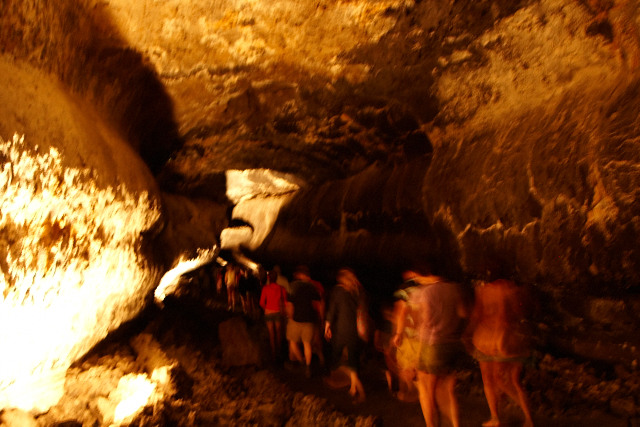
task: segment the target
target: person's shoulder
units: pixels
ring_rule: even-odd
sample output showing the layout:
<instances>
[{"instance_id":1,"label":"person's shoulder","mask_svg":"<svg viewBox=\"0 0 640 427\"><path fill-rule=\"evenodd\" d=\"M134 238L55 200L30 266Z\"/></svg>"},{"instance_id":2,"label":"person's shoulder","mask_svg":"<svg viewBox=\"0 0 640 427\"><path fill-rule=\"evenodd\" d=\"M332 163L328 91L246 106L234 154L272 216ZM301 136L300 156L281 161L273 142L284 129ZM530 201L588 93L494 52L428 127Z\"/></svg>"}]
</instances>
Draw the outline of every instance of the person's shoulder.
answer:
<instances>
[{"instance_id":1,"label":"person's shoulder","mask_svg":"<svg viewBox=\"0 0 640 427\"><path fill-rule=\"evenodd\" d=\"M332 292L332 293L339 294L346 294L348 293L347 289L343 286L339 284L337 284L333 287Z\"/></svg>"},{"instance_id":2,"label":"person's shoulder","mask_svg":"<svg viewBox=\"0 0 640 427\"><path fill-rule=\"evenodd\" d=\"M291 293L292 292L299 286L300 282L299 280L293 280L289 283L290 289Z\"/></svg>"},{"instance_id":3,"label":"person's shoulder","mask_svg":"<svg viewBox=\"0 0 640 427\"><path fill-rule=\"evenodd\" d=\"M302 286L304 286L310 289L317 289L314 283L310 280L301 280L300 282Z\"/></svg>"},{"instance_id":4,"label":"person's shoulder","mask_svg":"<svg viewBox=\"0 0 640 427\"><path fill-rule=\"evenodd\" d=\"M291 282L290 283L290 287L292 292L299 290L302 290L310 288L314 288L312 284L309 282L304 280L296 279Z\"/></svg>"}]
</instances>

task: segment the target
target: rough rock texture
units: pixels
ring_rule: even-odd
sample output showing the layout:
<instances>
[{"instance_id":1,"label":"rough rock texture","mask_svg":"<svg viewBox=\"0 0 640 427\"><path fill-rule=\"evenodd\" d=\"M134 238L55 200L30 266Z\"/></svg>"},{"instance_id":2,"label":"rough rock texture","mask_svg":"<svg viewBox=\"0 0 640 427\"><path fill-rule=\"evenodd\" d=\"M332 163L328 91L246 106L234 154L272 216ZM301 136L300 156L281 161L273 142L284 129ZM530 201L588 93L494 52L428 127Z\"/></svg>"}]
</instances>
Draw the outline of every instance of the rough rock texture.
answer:
<instances>
[{"instance_id":1,"label":"rough rock texture","mask_svg":"<svg viewBox=\"0 0 640 427\"><path fill-rule=\"evenodd\" d=\"M222 348L222 362L227 366L259 365L265 356L260 350L255 341L251 340L246 323L242 318L236 317L223 322L218 327L218 334Z\"/></svg>"},{"instance_id":2,"label":"rough rock texture","mask_svg":"<svg viewBox=\"0 0 640 427\"><path fill-rule=\"evenodd\" d=\"M148 310L145 322L134 322L110 337L67 371L64 397L45 414L37 414L34 425L113 425L113 415L127 396L139 390L124 388L128 378L144 379L155 388L125 419L130 426L199 425L306 426L342 426L421 425L423 421L419 403L401 402L388 392L383 372L384 362L369 352L362 365L362 377L367 393L366 403L352 404L345 388L329 388L320 377L304 378L302 372L291 372L276 365L232 367L224 361L225 345L216 326L230 321L246 323L255 346L268 353L267 331L265 324L226 310L225 296L210 289L192 287L161 311ZM640 388L640 376L627 373L608 373L589 364L579 364L568 358L557 358L547 354L538 354L535 366L526 364L522 381L529 392L535 425L552 426L619 426L636 425L639 415L635 398ZM461 401L462 427L479 426L488 414L478 366L471 364L458 373L457 393ZM0 411L0 419L10 426L34 419L23 412ZM506 404L507 424L519 425L520 410L512 404Z\"/></svg>"},{"instance_id":3,"label":"rough rock texture","mask_svg":"<svg viewBox=\"0 0 640 427\"><path fill-rule=\"evenodd\" d=\"M408 262L430 259L448 276L463 280L481 276L489 265L534 287L541 308L536 318L539 346L598 359L634 370L640 353L637 335L640 275L639 135L640 47L638 3L632 0L468 0L296 1L126 0L57 2L3 0L0 15L0 50L5 61L32 66L57 78L68 91L89 104L141 155L165 192L167 220L165 239L155 242L167 266L178 253L213 244L228 219L225 174L228 169L268 168L293 175L302 185L254 256L263 260L330 265L347 263L396 271ZM0 120L4 141L20 127L20 119ZM194 232L188 221L202 228L201 218L212 227L205 233ZM180 203L181 196L198 200ZM45 132L47 120L36 125Z\"/></svg>"},{"instance_id":4,"label":"rough rock texture","mask_svg":"<svg viewBox=\"0 0 640 427\"><path fill-rule=\"evenodd\" d=\"M2 89L0 105L0 133L18 132L0 137L0 155L3 163L0 178L0 237L2 241L0 268L0 339L3 349L0 359L0 407L10 407L47 409L62 393L62 383L67 367L125 321L135 316L148 301L148 293L157 282L159 270L142 235L152 235L160 220L160 193L147 167L127 144L103 122L90 106L70 94L55 80L28 65L2 56L0 60L0 85Z\"/></svg>"},{"instance_id":5,"label":"rough rock texture","mask_svg":"<svg viewBox=\"0 0 640 427\"><path fill-rule=\"evenodd\" d=\"M311 395L294 392L271 371L253 366L231 367L224 360L225 344L218 340L216 325L223 320L233 323L245 322L239 315L226 312L219 303L215 310L205 305L203 295L198 295L196 299L178 297L170 307L154 315L148 324L135 323L120 331L119 337L110 337L67 371L64 397L45 414L38 416L36 425L49 426L62 423L100 426L121 425L113 416L127 395L122 379L137 377L154 386L153 392L124 419L124 425L141 426L164 426L169 425L192 426L212 425L227 426L304 426L308 425L331 426L376 426L375 417L357 416L341 414L325 401ZM7 411L4 415L8 422L25 415ZM267 332L255 326L264 326L261 322L252 324L252 329ZM253 341L254 348L262 345Z\"/></svg>"}]
</instances>

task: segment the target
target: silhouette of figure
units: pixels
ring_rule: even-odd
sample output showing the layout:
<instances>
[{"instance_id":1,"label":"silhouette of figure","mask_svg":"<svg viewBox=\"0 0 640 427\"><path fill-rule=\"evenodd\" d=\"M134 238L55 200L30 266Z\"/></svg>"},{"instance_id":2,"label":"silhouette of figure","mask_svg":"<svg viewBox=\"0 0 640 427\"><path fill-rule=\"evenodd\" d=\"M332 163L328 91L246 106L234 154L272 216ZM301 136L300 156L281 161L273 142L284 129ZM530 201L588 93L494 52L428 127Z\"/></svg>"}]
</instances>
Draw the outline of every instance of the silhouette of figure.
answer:
<instances>
[{"instance_id":1,"label":"silhouette of figure","mask_svg":"<svg viewBox=\"0 0 640 427\"><path fill-rule=\"evenodd\" d=\"M500 426L499 405L503 394L507 395L519 405L525 417L524 427L532 427L533 423L527 396L521 382L521 375L524 362L530 355L530 335L526 327L526 318L525 299L520 288L511 280L500 279L490 282L481 282L475 286L475 303L466 335L470 336L473 347L473 354L479 363L483 380L484 390L491 415L491 419L482 424L486 427Z\"/></svg>"},{"instance_id":2,"label":"silhouette of figure","mask_svg":"<svg viewBox=\"0 0 640 427\"><path fill-rule=\"evenodd\" d=\"M287 294L287 300L286 305L289 318L287 324L286 336L289 343L289 350L290 360L300 362L305 364L305 376L311 378L312 344L315 330L318 320L321 316L317 302L322 299L316 287L311 281L308 268L305 266L299 266L294 273L294 281L290 284L291 292ZM302 342L303 348L303 354L299 348L299 342Z\"/></svg>"},{"instance_id":3,"label":"silhouette of figure","mask_svg":"<svg viewBox=\"0 0 640 427\"><path fill-rule=\"evenodd\" d=\"M458 284L448 281L441 277L430 274L424 275L412 270L403 272L405 280L414 279L419 285L409 296L409 304L405 304L398 315L398 323L394 342L397 346L401 346L409 306L417 307L412 311L420 347L417 365L417 383L420 404L427 427L437 427L440 411L448 418L453 427L459 427L459 408L455 394L456 376L454 370L459 362L464 356L464 348L460 340L460 336L463 320L467 315L466 308Z\"/></svg>"},{"instance_id":4,"label":"silhouette of figure","mask_svg":"<svg viewBox=\"0 0 640 427\"><path fill-rule=\"evenodd\" d=\"M393 320L394 326L397 331L397 326L400 321L404 321L404 326L400 340L400 344L397 346L395 355L396 369L398 380L398 389L397 398L402 401L413 402L418 400L418 393L414 381L416 380L418 359L420 351L420 344L415 326L413 310L419 310L419 307L411 307L409 296L420 285L415 281L410 272L405 272L406 277L403 283L394 294L396 300L394 304ZM402 315L403 319L398 318Z\"/></svg>"},{"instance_id":5,"label":"silhouette of figure","mask_svg":"<svg viewBox=\"0 0 640 427\"><path fill-rule=\"evenodd\" d=\"M239 298L238 294L239 272L239 267L232 264L228 264L226 268L225 274L225 278L224 278L227 290L227 300L228 310L235 311L238 298Z\"/></svg>"},{"instance_id":6,"label":"silhouette of figure","mask_svg":"<svg viewBox=\"0 0 640 427\"><path fill-rule=\"evenodd\" d=\"M358 309L364 297L364 289L354 273L349 269L343 268L338 273L336 279L337 283L332 292L325 322L325 338L331 342L332 354L332 363L335 368L346 370L350 380L349 394L358 402L364 401L365 393L362 383L358 375L361 348L359 340L358 325ZM344 349L348 352L346 365L338 366Z\"/></svg>"},{"instance_id":7,"label":"silhouette of figure","mask_svg":"<svg viewBox=\"0 0 640 427\"><path fill-rule=\"evenodd\" d=\"M264 311L264 319L269 333L271 353L274 360L278 361L282 342L282 321L285 310L286 296L286 292L284 288L277 283L277 273L274 271L269 271L267 277L267 283L262 289L259 303Z\"/></svg>"}]
</instances>

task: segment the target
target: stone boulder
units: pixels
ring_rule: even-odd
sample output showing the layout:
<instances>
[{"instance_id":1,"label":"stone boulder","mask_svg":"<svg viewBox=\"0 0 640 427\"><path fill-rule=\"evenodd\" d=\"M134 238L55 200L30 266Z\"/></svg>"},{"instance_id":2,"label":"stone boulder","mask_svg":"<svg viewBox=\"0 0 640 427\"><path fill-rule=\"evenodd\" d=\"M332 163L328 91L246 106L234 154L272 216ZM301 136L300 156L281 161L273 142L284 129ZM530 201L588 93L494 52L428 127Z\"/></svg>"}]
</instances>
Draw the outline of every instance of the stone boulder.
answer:
<instances>
[{"instance_id":1,"label":"stone boulder","mask_svg":"<svg viewBox=\"0 0 640 427\"><path fill-rule=\"evenodd\" d=\"M160 267L149 254L150 241L161 224L160 195L152 175L139 157L91 107L73 95L56 79L24 63L0 55L0 188L0 247L0 343L0 408L16 407L27 410L45 410L57 401L62 392L65 371L71 364L124 322L138 314L159 278Z\"/></svg>"},{"instance_id":2,"label":"stone boulder","mask_svg":"<svg viewBox=\"0 0 640 427\"><path fill-rule=\"evenodd\" d=\"M262 361L260 345L251 336L245 320L241 317L234 317L221 323L218 327L219 338L222 349L222 360L223 364L230 366L261 365Z\"/></svg>"}]
</instances>

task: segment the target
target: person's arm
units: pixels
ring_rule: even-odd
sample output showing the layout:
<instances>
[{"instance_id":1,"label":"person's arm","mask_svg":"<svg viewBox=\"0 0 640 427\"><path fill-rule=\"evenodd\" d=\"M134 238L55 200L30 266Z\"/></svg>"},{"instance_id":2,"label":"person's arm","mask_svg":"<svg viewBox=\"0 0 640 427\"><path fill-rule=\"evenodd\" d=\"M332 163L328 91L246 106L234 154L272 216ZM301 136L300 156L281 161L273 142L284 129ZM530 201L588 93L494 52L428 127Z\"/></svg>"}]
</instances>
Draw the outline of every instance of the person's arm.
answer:
<instances>
[{"instance_id":1,"label":"person's arm","mask_svg":"<svg viewBox=\"0 0 640 427\"><path fill-rule=\"evenodd\" d=\"M325 325L325 339L330 340L332 336L331 325L334 319L335 315L335 303L334 299L336 290L334 289L331 295L329 302L328 308L326 313L324 325Z\"/></svg>"},{"instance_id":2,"label":"person's arm","mask_svg":"<svg viewBox=\"0 0 640 427\"><path fill-rule=\"evenodd\" d=\"M325 321L324 325L325 325L324 335L326 340L329 341L331 340L332 334L330 322L326 321Z\"/></svg>"},{"instance_id":3,"label":"person's arm","mask_svg":"<svg viewBox=\"0 0 640 427\"><path fill-rule=\"evenodd\" d=\"M280 311L282 312L286 312L286 309L287 295L286 291L282 286L278 285L279 291L280 291L279 295L280 299Z\"/></svg>"},{"instance_id":4,"label":"person's arm","mask_svg":"<svg viewBox=\"0 0 640 427\"><path fill-rule=\"evenodd\" d=\"M318 320L319 318L320 322L324 322L325 316L325 302L323 298L322 297L318 300L314 301L314 307L318 315Z\"/></svg>"},{"instance_id":5,"label":"person's arm","mask_svg":"<svg viewBox=\"0 0 640 427\"><path fill-rule=\"evenodd\" d=\"M292 320L294 312L294 307L291 301L291 294L287 292L286 294L285 305L285 312L288 318Z\"/></svg>"},{"instance_id":6,"label":"person's arm","mask_svg":"<svg viewBox=\"0 0 640 427\"><path fill-rule=\"evenodd\" d=\"M260 300L259 305L264 309L266 306L266 300L267 294L266 290L267 288L266 286L262 288Z\"/></svg>"},{"instance_id":7,"label":"person's arm","mask_svg":"<svg viewBox=\"0 0 640 427\"><path fill-rule=\"evenodd\" d=\"M402 300L398 300L396 307L396 329L395 333L393 337L393 344L398 347L402 342L402 335L403 335L406 323L406 317L408 310L408 304Z\"/></svg>"},{"instance_id":8,"label":"person's arm","mask_svg":"<svg viewBox=\"0 0 640 427\"><path fill-rule=\"evenodd\" d=\"M470 312L469 307L467 303L460 292L458 292L458 300L456 310L456 314L462 319L466 319L470 316Z\"/></svg>"}]
</instances>

